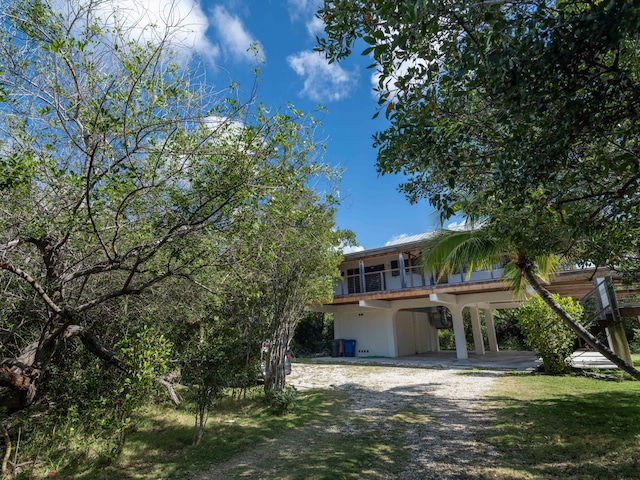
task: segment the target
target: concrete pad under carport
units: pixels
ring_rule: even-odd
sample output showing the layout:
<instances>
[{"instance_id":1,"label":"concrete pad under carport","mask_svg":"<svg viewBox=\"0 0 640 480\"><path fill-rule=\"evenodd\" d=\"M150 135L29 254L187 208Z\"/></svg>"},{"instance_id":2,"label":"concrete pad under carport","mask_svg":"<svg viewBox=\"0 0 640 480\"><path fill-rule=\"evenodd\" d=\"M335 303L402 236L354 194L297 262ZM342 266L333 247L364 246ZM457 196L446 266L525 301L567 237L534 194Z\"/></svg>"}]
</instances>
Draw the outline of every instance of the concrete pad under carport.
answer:
<instances>
[{"instance_id":1,"label":"concrete pad under carport","mask_svg":"<svg viewBox=\"0 0 640 480\"><path fill-rule=\"evenodd\" d=\"M491 369L510 371L535 371L541 365L541 361L533 351L510 351L490 352L480 355L468 351L468 358L462 359L457 358L456 351L441 351L393 358L383 357L318 357L311 360L312 362L325 363L346 363L392 365L428 368ZM580 369L617 369L615 365L597 352L578 350L571 357L572 367Z\"/></svg>"},{"instance_id":2,"label":"concrete pad under carport","mask_svg":"<svg viewBox=\"0 0 640 480\"><path fill-rule=\"evenodd\" d=\"M528 351L512 351L490 352L480 355L470 352L466 359L458 359L455 351L439 351L393 358L383 357L319 357L311 359L312 362L325 363L333 363L371 364L405 366L428 368L454 368L464 369L479 368L518 371L534 371L539 364L535 353Z\"/></svg>"}]
</instances>

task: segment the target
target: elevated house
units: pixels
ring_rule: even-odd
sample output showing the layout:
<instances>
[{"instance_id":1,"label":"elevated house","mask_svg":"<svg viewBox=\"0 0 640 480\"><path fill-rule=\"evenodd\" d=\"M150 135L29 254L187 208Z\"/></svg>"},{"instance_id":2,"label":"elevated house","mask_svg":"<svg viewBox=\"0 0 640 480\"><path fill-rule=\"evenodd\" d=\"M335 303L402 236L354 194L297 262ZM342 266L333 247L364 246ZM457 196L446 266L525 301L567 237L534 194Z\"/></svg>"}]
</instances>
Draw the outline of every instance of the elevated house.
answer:
<instances>
[{"instance_id":1,"label":"elevated house","mask_svg":"<svg viewBox=\"0 0 640 480\"><path fill-rule=\"evenodd\" d=\"M469 308L476 355L485 354L485 339L491 352L499 351L492 314L495 309L517 308L524 299L513 296L506 283L500 280L507 259L487 270L461 271L447 278L438 279L434 272L423 272L421 265L421 247L429 233L402 238L383 247L346 254L340 268L343 276L335 288L335 297L331 304L322 306L321 310L334 313L334 338L355 340L355 357L395 357L440 351L438 329L453 329L457 359L468 358L462 311ZM556 274L546 287L552 292L578 299L594 288L594 277L606 276L606 270L567 268ZM483 336L482 322L485 322L486 340Z\"/></svg>"}]
</instances>

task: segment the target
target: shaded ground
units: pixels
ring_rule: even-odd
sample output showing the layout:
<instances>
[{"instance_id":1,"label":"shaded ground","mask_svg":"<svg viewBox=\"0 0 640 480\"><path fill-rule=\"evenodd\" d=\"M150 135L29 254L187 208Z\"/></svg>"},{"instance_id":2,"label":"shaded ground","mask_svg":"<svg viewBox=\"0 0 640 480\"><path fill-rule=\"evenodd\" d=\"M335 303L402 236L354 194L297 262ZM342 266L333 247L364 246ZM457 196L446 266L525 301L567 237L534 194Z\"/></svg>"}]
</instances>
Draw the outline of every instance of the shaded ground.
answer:
<instances>
[{"instance_id":1,"label":"shaded ground","mask_svg":"<svg viewBox=\"0 0 640 480\"><path fill-rule=\"evenodd\" d=\"M492 448L476 441L476 431L488 422L483 407L483 395L502 373L498 371L413 368L397 366L376 366L353 364L296 364L288 381L302 393L316 389L330 389L344 395L348 414L340 418L326 417L269 445L262 445L231 460L214 466L197 476L197 480L247 478L256 479L339 478L368 479L455 479L478 478L492 465L495 454ZM323 462L334 465L336 457L343 457L345 462L367 457L371 452L358 451L361 443L368 449L374 448L377 461L373 466L362 465L343 474L323 468ZM296 462L305 468L295 469ZM324 454L332 456L330 462Z\"/></svg>"}]
</instances>

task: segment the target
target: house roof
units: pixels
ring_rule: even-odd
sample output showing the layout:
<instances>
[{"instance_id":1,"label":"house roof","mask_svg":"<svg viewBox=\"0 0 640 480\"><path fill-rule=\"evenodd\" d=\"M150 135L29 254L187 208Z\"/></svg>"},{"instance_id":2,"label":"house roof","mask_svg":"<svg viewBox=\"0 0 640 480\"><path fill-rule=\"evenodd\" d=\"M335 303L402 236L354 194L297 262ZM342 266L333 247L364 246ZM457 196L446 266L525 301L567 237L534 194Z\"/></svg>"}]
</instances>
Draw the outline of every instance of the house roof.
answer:
<instances>
[{"instance_id":1,"label":"house roof","mask_svg":"<svg viewBox=\"0 0 640 480\"><path fill-rule=\"evenodd\" d=\"M344 254L344 260L346 261L355 260L390 254L391 253L417 249L421 247L422 243L427 239L434 235L435 232L426 232L421 234L400 236L388 242L385 246Z\"/></svg>"}]
</instances>

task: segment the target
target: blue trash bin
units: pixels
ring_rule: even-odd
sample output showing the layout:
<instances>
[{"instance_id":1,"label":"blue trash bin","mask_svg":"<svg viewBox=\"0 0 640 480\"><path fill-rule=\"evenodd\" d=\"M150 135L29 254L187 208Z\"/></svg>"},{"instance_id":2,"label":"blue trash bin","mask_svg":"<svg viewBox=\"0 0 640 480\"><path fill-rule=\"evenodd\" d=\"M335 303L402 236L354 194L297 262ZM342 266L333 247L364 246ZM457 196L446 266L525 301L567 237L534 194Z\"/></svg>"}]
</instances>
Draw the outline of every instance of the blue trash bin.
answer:
<instances>
[{"instance_id":1,"label":"blue trash bin","mask_svg":"<svg viewBox=\"0 0 640 480\"><path fill-rule=\"evenodd\" d=\"M356 340L344 340L344 348L345 356L348 357L355 357L355 355L356 349L355 351Z\"/></svg>"}]
</instances>

